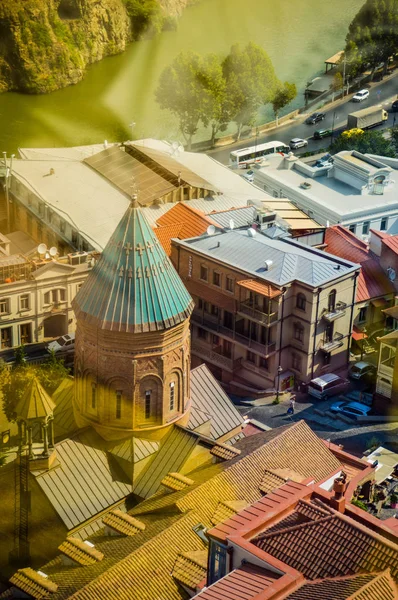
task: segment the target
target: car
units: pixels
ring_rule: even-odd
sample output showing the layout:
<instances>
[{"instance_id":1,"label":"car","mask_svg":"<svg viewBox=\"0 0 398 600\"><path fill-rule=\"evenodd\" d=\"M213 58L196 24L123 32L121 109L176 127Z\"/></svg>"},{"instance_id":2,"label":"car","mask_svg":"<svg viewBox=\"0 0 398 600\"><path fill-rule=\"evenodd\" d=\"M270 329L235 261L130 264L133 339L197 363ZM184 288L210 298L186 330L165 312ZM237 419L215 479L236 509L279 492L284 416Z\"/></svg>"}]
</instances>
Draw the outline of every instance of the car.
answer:
<instances>
[{"instance_id":1,"label":"car","mask_svg":"<svg viewBox=\"0 0 398 600\"><path fill-rule=\"evenodd\" d=\"M328 409L332 412L346 415L353 418L357 418L359 416L368 416L372 409L370 406L356 402L337 401Z\"/></svg>"},{"instance_id":2,"label":"car","mask_svg":"<svg viewBox=\"0 0 398 600\"><path fill-rule=\"evenodd\" d=\"M377 370L375 366L371 364L364 361L359 361L350 367L348 373L348 377L352 379L362 381L375 379L376 374Z\"/></svg>"},{"instance_id":3,"label":"car","mask_svg":"<svg viewBox=\"0 0 398 600\"><path fill-rule=\"evenodd\" d=\"M319 167L330 166L333 164L334 160L332 156L328 153L316 161L315 166L319 168Z\"/></svg>"},{"instance_id":4,"label":"car","mask_svg":"<svg viewBox=\"0 0 398 600\"><path fill-rule=\"evenodd\" d=\"M367 99L369 96L369 90L365 89L359 91L352 97L352 101L355 102L360 102Z\"/></svg>"},{"instance_id":5,"label":"car","mask_svg":"<svg viewBox=\"0 0 398 600\"><path fill-rule=\"evenodd\" d=\"M247 171L241 175L242 178L251 183L255 182L254 181L254 172L253 170L249 170Z\"/></svg>"},{"instance_id":6,"label":"car","mask_svg":"<svg viewBox=\"0 0 398 600\"><path fill-rule=\"evenodd\" d=\"M398 99L396 100L392 103L392 104L391 108L392 112L398 112Z\"/></svg>"},{"instance_id":7,"label":"car","mask_svg":"<svg viewBox=\"0 0 398 600\"><path fill-rule=\"evenodd\" d=\"M299 148L308 146L308 141L304 139L300 138L293 138L290 142L289 144L291 149L293 150Z\"/></svg>"},{"instance_id":8,"label":"car","mask_svg":"<svg viewBox=\"0 0 398 600\"><path fill-rule=\"evenodd\" d=\"M68 352L74 350L75 337L75 333L68 333L51 342L45 347L48 352L53 352L57 353Z\"/></svg>"},{"instance_id":9,"label":"car","mask_svg":"<svg viewBox=\"0 0 398 600\"><path fill-rule=\"evenodd\" d=\"M322 139L326 137L328 137L332 135L332 130L330 129L324 129L320 130L316 130L313 135L314 139Z\"/></svg>"},{"instance_id":10,"label":"car","mask_svg":"<svg viewBox=\"0 0 398 600\"><path fill-rule=\"evenodd\" d=\"M306 119L306 124L314 124L325 119L325 113L317 112L315 112Z\"/></svg>"},{"instance_id":11,"label":"car","mask_svg":"<svg viewBox=\"0 0 398 600\"><path fill-rule=\"evenodd\" d=\"M310 381L308 388L308 394L320 400L322 400L330 396L335 396L345 391L349 384L348 380L346 380L335 374L331 373L327 373Z\"/></svg>"}]
</instances>

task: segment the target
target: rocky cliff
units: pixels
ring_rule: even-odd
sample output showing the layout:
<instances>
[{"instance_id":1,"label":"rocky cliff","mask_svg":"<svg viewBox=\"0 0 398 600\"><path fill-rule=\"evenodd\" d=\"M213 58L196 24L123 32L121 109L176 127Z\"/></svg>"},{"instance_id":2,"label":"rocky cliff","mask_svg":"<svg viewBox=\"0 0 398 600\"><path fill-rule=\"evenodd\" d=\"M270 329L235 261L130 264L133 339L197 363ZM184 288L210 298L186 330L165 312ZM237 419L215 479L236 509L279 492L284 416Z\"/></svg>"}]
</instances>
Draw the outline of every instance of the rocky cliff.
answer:
<instances>
[{"instance_id":1,"label":"rocky cliff","mask_svg":"<svg viewBox=\"0 0 398 600\"><path fill-rule=\"evenodd\" d=\"M15 90L30 93L46 93L77 82L82 79L87 65L101 59L105 56L122 52L128 42L140 36L142 32L153 24L155 29L159 29L168 18L177 16L187 3L187 0L0 0L0 91Z\"/></svg>"}]
</instances>

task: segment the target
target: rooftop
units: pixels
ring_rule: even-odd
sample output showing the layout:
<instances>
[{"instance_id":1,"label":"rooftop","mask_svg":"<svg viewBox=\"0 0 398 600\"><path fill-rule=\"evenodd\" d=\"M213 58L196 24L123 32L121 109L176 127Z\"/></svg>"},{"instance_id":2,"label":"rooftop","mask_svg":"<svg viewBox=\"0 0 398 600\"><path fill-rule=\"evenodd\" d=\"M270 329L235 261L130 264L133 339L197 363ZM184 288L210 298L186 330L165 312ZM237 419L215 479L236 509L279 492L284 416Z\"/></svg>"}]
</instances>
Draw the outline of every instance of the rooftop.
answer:
<instances>
[{"instance_id":1,"label":"rooftop","mask_svg":"<svg viewBox=\"0 0 398 600\"><path fill-rule=\"evenodd\" d=\"M194 239L176 242L176 244L192 249L218 262L230 265L252 275L256 278L282 286L296 280L313 286L320 285L357 270L359 266L349 261L333 257L329 254L319 250L311 249L291 239L284 239L272 240L258 232L253 236L250 235L250 231L227 231ZM265 263L266 259L273 262L268 269Z\"/></svg>"}]
</instances>

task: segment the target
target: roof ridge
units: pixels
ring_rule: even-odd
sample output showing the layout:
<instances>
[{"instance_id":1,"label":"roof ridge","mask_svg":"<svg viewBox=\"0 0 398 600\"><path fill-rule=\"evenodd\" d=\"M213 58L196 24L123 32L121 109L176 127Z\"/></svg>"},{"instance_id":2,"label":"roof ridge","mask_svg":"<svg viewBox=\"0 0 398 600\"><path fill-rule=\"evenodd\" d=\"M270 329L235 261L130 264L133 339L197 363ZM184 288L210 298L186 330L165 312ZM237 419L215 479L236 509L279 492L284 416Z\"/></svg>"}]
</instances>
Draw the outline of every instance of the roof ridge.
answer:
<instances>
[{"instance_id":1,"label":"roof ridge","mask_svg":"<svg viewBox=\"0 0 398 600\"><path fill-rule=\"evenodd\" d=\"M284 528L267 534L266 531L258 536L256 539L259 541L261 541L272 538L272 537L279 536L288 532L292 532L298 530L300 530L314 526L319 526L319 525L336 519L336 515L330 515L320 519L311 521L304 523Z\"/></svg>"},{"instance_id":2,"label":"roof ridge","mask_svg":"<svg viewBox=\"0 0 398 600\"><path fill-rule=\"evenodd\" d=\"M389 567L381 572L373 574L370 573L369 575L373 575L372 579L366 583L359 589L347 598L347 600L353 600L363 598L364 592L373 586L377 580L380 580L385 577L389 578L389 583L393 584L395 588L395 584L391 576L390 569Z\"/></svg>"}]
</instances>

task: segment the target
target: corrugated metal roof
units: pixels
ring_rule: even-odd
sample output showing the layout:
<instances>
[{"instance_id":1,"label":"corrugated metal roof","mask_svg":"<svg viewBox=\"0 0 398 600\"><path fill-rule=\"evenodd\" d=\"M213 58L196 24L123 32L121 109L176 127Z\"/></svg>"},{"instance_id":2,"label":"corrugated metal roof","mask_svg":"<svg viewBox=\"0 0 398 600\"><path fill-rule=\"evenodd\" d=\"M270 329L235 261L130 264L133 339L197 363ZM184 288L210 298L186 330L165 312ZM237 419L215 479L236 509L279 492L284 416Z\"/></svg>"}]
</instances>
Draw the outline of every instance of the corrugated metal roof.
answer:
<instances>
[{"instance_id":1,"label":"corrugated metal roof","mask_svg":"<svg viewBox=\"0 0 398 600\"><path fill-rule=\"evenodd\" d=\"M238 228L243 227L250 225L254 222L257 212L255 206L249 206L230 210L226 210L221 212L211 213L209 215L212 219L214 221L224 228L229 228L231 219L233 222L234 228Z\"/></svg>"},{"instance_id":2,"label":"corrugated metal roof","mask_svg":"<svg viewBox=\"0 0 398 600\"><path fill-rule=\"evenodd\" d=\"M48 418L54 412L55 405L48 393L44 389L37 379L33 378L15 409L17 415L25 421L37 419L43 420Z\"/></svg>"},{"instance_id":3,"label":"corrugated metal roof","mask_svg":"<svg viewBox=\"0 0 398 600\"><path fill-rule=\"evenodd\" d=\"M295 280L314 286L326 283L356 270L358 266L351 262L334 257L322 251L307 247L293 240L287 239L270 239L259 231L253 238L245 231L228 231L209 236L205 236L191 240L180 241L176 243L188 249L193 249L204 255L247 272L259 279L272 282L278 285L284 285ZM265 260L271 260L273 265L269 268L266 267Z\"/></svg>"},{"instance_id":4,"label":"corrugated metal roof","mask_svg":"<svg viewBox=\"0 0 398 600\"><path fill-rule=\"evenodd\" d=\"M60 465L49 470L36 477L36 481L66 526L69 530L79 525L123 498L132 491L132 485L125 482L125 478L110 461L105 451L96 448L93 444L93 432L88 433L82 433L75 437L56 444L57 457Z\"/></svg>"},{"instance_id":5,"label":"corrugated metal roof","mask_svg":"<svg viewBox=\"0 0 398 600\"><path fill-rule=\"evenodd\" d=\"M76 316L102 329L131 332L155 331L169 328L187 319L192 312L193 301L140 209L130 206L114 232L96 265L89 275L73 301L73 308Z\"/></svg>"},{"instance_id":6,"label":"corrugated metal roof","mask_svg":"<svg viewBox=\"0 0 398 600\"><path fill-rule=\"evenodd\" d=\"M55 437L58 438L68 435L77 430L77 426L75 422L73 411L74 381L73 379L68 377L63 380L55 392L53 393L52 398L55 403L54 416Z\"/></svg>"},{"instance_id":7,"label":"corrugated metal roof","mask_svg":"<svg viewBox=\"0 0 398 600\"><path fill-rule=\"evenodd\" d=\"M201 412L199 413L193 410L187 426L191 429L195 429L198 425L199 417L205 419L205 415L211 415L211 425L210 436L216 440L238 427L243 425L244 421L240 414L231 402L227 395L204 363L191 371L191 399L192 407Z\"/></svg>"},{"instance_id":8,"label":"corrugated metal roof","mask_svg":"<svg viewBox=\"0 0 398 600\"><path fill-rule=\"evenodd\" d=\"M115 456L127 461L136 463L153 454L159 449L159 442L151 441L139 438L132 438L126 440L110 449L109 452Z\"/></svg>"},{"instance_id":9,"label":"corrugated metal roof","mask_svg":"<svg viewBox=\"0 0 398 600\"><path fill-rule=\"evenodd\" d=\"M158 491L162 481L167 474L173 472L178 472L198 442L197 436L176 426L174 426L166 438L162 443L161 447L147 468L138 478L134 488L134 493L142 498L146 498Z\"/></svg>"}]
</instances>

